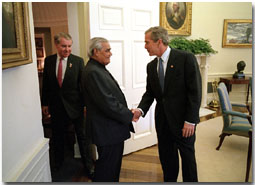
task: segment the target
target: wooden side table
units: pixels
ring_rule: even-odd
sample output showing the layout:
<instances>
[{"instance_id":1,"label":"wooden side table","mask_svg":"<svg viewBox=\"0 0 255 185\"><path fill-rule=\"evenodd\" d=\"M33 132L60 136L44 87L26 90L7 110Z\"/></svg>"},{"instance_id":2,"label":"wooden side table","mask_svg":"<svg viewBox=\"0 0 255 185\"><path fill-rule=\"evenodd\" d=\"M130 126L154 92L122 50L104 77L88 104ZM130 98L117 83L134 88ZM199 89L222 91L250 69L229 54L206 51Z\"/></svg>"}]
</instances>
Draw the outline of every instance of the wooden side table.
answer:
<instances>
[{"instance_id":1,"label":"wooden side table","mask_svg":"<svg viewBox=\"0 0 255 185\"><path fill-rule=\"evenodd\" d=\"M227 88L228 94L232 89L232 84L247 84L248 86L248 90L249 88L249 77L247 77L239 79L230 77L231 78L220 78L220 82L224 82Z\"/></svg>"}]
</instances>

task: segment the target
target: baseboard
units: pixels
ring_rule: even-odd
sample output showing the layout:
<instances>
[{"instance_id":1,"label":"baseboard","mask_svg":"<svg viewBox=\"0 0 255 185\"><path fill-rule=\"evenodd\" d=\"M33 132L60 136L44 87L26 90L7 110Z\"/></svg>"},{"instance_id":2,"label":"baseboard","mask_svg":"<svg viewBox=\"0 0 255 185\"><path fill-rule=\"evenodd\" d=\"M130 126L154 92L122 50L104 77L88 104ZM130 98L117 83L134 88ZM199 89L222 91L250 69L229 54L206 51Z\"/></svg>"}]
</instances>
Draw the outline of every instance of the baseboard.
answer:
<instances>
[{"instance_id":1,"label":"baseboard","mask_svg":"<svg viewBox=\"0 0 255 185\"><path fill-rule=\"evenodd\" d=\"M32 153L29 157L28 155L27 158L23 160L23 163L13 170L6 180L3 181L6 182L51 182L51 176L49 160L49 141L48 139L44 138L41 143L39 143L37 147Z\"/></svg>"}]
</instances>

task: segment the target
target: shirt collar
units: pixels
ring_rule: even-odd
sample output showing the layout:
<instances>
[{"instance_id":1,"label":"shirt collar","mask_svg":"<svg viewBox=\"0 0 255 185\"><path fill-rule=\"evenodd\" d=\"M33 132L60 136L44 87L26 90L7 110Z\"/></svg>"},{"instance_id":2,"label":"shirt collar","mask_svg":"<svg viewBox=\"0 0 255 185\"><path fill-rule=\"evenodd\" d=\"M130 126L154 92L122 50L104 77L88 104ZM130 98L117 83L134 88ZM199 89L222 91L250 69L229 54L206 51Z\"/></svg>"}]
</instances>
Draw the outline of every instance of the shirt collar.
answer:
<instances>
[{"instance_id":1,"label":"shirt collar","mask_svg":"<svg viewBox=\"0 0 255 185\"><path fill-rule=\"evenodd\" d=\"M158 56L158 61L159 59L160 58L162 58L163 62L169 61L168 60L170 54L171 48L169 47L168 46L166 50L161 57L159 57Z\"/></svg>"},{"instance_id":2,"label":"shirt collar","mask_svg":"<svg viewBox=\"0 0 255 185\"><path fill-rule=\"evenodd\" d=\"M165 51L161 57L164 62L167 62L169 57L170 51L170 47L167 47L166 51Z\"/></svg>"},{"instance_id":3,"label":"shirt collar","mask_svg":"<svg viewBox=\"0 0 255 185\"><path fill-rule=\"evenodd\" d=\"M61 57L58 55L57 56L57 61L59 61ZM68 59L68 57L66 57L61 60L67 61Z\"/></svg>"}]
</instances>

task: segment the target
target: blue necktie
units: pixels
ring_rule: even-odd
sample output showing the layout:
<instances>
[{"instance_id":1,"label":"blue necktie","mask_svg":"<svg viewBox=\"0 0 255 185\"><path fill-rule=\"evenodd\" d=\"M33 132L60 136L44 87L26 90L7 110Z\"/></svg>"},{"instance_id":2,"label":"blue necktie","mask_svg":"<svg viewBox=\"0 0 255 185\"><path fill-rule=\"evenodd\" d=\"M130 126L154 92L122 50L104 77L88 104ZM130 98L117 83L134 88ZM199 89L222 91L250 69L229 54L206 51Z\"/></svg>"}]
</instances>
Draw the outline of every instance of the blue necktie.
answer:
<instances>
[{"instance_id":1,"label":"blue necktie","mask_svg":"<svg viewBox=\"0 0 255 185\"><path fill-rule=\"evenodd\" d=\"M159 62L159 72L158 76L159 74L159 79L160 85L162 89L162 93L164 90L164 75L163 62L162 64L163 61L160 57Z\"/></svg>"}]
</instances>

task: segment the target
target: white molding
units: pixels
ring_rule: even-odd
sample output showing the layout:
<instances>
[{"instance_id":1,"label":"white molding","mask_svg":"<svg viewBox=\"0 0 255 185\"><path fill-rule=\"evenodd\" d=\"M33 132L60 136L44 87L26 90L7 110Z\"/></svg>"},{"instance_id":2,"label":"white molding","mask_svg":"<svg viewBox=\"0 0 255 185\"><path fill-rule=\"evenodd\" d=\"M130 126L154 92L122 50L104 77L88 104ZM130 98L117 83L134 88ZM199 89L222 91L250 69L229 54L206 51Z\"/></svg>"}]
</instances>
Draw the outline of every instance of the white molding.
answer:
<instances>
[{"instance_id":1,"label":"white molding","mask_svg":"<svg viewBox=\"0 0 255 185\"><path fill-rule=\"evenodd\" d=\"M34 150L30 152L30 155L25 156L20 164L15 167L15 169L11 170L10 173L6 179L3 179L4 182L51 182L51 176L49 160L49 139L43 138L41 142L39 143L38 144Z\"/></svg>"}]
</instances>

